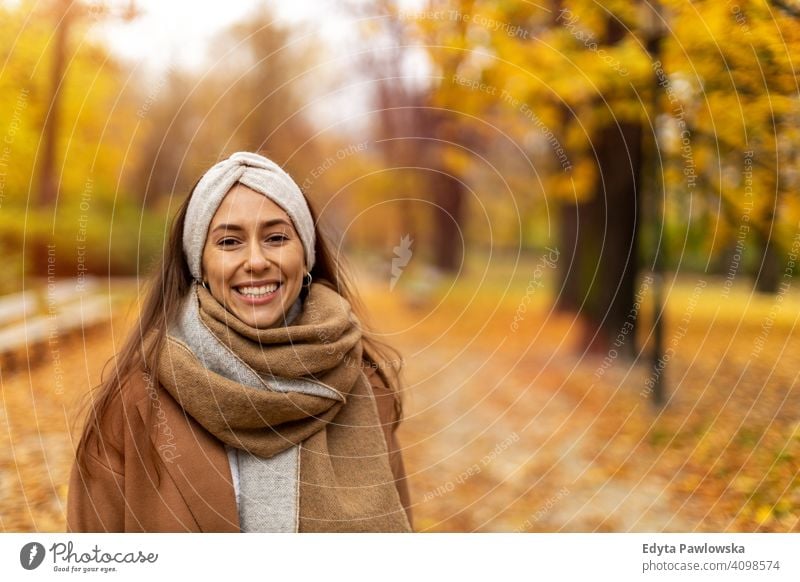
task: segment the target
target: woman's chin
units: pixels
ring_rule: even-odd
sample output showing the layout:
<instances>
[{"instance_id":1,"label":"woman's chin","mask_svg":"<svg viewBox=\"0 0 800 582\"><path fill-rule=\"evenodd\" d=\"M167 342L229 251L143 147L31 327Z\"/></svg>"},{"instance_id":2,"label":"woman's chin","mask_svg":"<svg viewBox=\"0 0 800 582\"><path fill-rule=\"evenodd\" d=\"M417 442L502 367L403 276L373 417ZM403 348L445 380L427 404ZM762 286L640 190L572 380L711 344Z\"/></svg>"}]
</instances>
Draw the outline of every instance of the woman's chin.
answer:
<instances>
[{"instance_id":1,"label":"woman's chin","mask_svg":"<svg viewBox=\"0 0 800 582\"><path fill-rule=\"evenodd\" d=\"M284 314L289 307L284 304L282 295L274 297L275 300L259 305L254 305L246 300L241 300L241 296L232 295L227 298L229 302L227 309L241 321L251 327L258 329L266 329L278 326L284 323Z\"/></svg>"},{"instance_id":2,"label":"woman's chin","mask_svg":"<svg viewBox=\"0 0 800 582\"><path fill-rule=\"evenodd\" d=\"M258 329L267 329L275 326L279 318L275 317L259 316L254 318L251 313L250 316L238 316L242 321L251 327Z\"/></svg>"}]
</instances>

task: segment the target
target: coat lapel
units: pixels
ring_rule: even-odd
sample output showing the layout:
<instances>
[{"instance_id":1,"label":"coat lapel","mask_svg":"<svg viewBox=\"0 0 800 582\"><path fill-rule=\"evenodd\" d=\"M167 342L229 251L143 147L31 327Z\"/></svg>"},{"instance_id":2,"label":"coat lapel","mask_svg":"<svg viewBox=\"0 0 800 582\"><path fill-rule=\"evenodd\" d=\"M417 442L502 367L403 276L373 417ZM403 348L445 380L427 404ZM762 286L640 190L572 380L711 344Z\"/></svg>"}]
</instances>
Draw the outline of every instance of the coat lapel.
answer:
<instances>
[{"instance_id":1,"label":"coat lapel","mask_svg":"<svg viewBox=\"0 0 800 582\"><path fill-rule=\"evenodd\" d=\"M228 458L223 444L204 429L184 411L166 390L157 384L156 397L153 402L151 439L169 474L194 518L200 531L207 532L240 532L239 519ZM135 403L145 423L151 399L149 395Z\"/></svg>"}]
</instances>

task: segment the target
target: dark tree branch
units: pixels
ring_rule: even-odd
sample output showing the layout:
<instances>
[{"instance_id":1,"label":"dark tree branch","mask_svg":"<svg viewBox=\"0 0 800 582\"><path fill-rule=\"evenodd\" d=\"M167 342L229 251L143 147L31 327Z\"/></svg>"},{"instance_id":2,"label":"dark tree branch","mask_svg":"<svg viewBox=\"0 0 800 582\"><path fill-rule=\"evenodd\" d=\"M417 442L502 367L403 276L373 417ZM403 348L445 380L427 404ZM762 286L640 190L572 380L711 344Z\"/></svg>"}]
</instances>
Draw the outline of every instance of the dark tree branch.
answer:
<instances>
[{"instance_id":1,"label":"dark tree branch","mask_svg":"<svg viewBox=\"0 0 800 582\"><path fill-rule=\"evenodd\" d=\"M792 0L769 0L772 5L788 14L791 17L800 19L800 2Z\"/></svg>"}]
</instances>

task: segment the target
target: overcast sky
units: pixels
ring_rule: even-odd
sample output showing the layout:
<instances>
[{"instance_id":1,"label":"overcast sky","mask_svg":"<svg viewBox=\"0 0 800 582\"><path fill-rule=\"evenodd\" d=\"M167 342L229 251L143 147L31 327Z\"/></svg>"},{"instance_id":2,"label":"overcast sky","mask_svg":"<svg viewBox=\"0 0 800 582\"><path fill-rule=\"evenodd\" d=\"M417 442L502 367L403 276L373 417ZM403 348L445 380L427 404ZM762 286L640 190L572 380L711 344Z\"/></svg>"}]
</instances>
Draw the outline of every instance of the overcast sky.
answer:
<instances>
[{"instance_id":1,"label":"overcast sky","mask_svg":"<svg viewBox=\"0 0 800 582\"><path fill-rule=\"evenodd\" d=\"M279 20L287 22L309 21L313 19L315 31L325 40L335 46L339 40L346 38L352 27L336 8L336 2L331 0L171 0L135 0L142 14L132 22L109 23L100 29L100 33L116 54L147 69L165 68L169 65L196 67L202 64L208 42L216 33L266 4ZM128 5L129 0L103 0L106 5L121 8ZM87 0L89 5L100 0Z\"/></svg>"},{"instance_id":2,"label":"overcast sky","mask_svg":"<svg viewBox=\"0 0 800 582\"><path fill-rule=\"evenodd\" d=\"M326 58L343 57L355 41L354 26L338 8L336 0L135 0L141 14L131 22L109 20L93 30L110 46L113 53L130 63L140 71L158 77L170 67L202 70L206 63L208 42L220 31L265 5L279 22L310 24L310 42L322 41L327 44ZM353 118L347 125L360 125L359 114L369 107L367 94L358 85L357 74L344 57L340 67L332 67L328 72L349 72L337 84L341 89L330 93L313 102L308 112L323 125L336 124L347 118ZM120 10L128 5L129 0L85 0L86 4L101 2Z\"/></svg>"},{"instance_id":3,"label":"overcast sky","mask_svg":"<svg viewBox=\"0 0 800 582\"><path fill-rule=\"evenodd\" d=\"M334 75L332 91L311 102L309 113L324 125L341 123L354 127L362 125L361 114L371 108L368 90L359 74L359 66L348 59L348 53L364 50L363 46L357 45L356 25L341 7L341 0L135 0L141 14L131 22L110 19L94 29L116 54L143 72L159 77L168 67L188 68L200 70L204 67L209 41L220 31L265 5L280 23L305 24L312 42L323 42L328 46L324 58L333 60L338 65L326 69L328 75ZM101 3L121 11L129 5L129 0L84 0L85 4ZM403 9L419 8L425 0L399 0ZM348 0L353 3L373 0ZM416 67L424 74L426 67Z\"/></svg>"}]
</instances>

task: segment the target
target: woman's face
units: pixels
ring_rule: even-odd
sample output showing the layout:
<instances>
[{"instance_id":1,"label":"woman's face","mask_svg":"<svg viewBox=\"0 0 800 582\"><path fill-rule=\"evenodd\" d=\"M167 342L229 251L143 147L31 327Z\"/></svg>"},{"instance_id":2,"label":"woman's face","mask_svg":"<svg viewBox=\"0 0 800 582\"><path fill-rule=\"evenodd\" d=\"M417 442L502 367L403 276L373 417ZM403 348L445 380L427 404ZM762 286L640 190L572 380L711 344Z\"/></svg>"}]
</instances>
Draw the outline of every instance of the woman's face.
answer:
<instances>
[{"instance_id":1,"label":"woman's face","mask_svg":"<svg viewBox=\"0 0 800 582\"><path fill-rule=\"evenodd\" d=\"M284 315L299 296L305 271L304 248L291 220L282 208L266 197L237 182L225 196L211 222L202 257L202 270L212 295L240 320L253 327L264 329L283 322Z\"/></svg>"}]
</instances>

